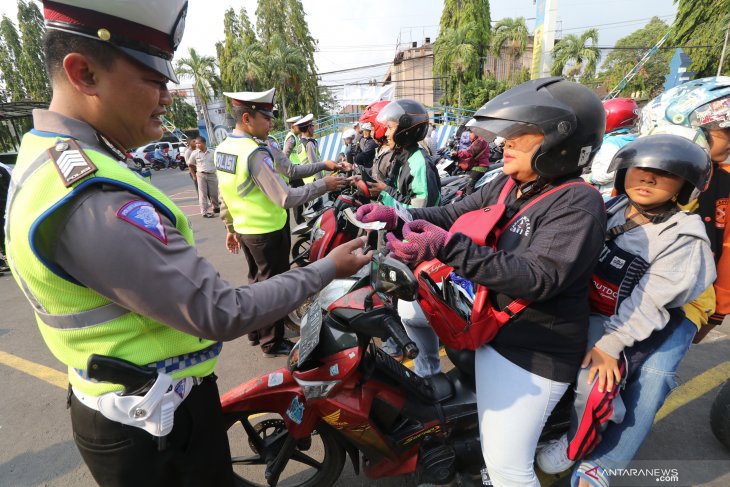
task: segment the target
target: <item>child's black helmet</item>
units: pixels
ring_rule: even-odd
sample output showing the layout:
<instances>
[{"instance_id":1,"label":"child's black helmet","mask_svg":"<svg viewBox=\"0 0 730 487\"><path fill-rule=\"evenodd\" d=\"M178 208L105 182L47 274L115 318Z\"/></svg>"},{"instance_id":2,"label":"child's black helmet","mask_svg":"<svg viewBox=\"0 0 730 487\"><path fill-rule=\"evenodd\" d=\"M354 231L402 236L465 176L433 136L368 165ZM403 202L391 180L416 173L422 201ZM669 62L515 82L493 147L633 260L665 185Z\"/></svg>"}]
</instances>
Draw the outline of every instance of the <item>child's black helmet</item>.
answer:
<instances>
[{"instance_id":1,"label":"child's black helmet","mask_svg":"<svg viewBox=\"0 0 730 487\"><path fill-rule=\"evenodd\" d=\"M658 134L639 138L622 147L615 155L609 167L609 172L617 171L614 186L618 194L625 194L625 178L627 169L631 167L658 169L682 178L685 182L677 197L677 203L684 205L696 198L698 193L706 190L711 174L712 164L707 152L695 143L681 136L665 134Z\"/></svg>"}]
</instances>

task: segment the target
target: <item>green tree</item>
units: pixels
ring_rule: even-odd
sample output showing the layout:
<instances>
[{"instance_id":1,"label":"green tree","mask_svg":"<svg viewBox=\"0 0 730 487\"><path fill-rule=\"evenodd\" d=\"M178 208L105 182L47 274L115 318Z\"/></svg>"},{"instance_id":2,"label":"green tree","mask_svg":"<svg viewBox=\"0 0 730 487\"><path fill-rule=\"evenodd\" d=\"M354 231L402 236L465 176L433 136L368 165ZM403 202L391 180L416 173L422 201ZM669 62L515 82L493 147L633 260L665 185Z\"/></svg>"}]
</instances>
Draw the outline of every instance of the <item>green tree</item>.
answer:
<instances>
[{"instance_id":1,"label":"green tree","mask_svg":"<svg viewBox=\"0 0 730 487\"><path fill-rule=\"evenodd\" d=\"M524 53L528 40L529 33L523 17L519 17L514 19L510 18L501 19L494 28L492 43L492 51L496 58L500 56L502 48L507 46L509 54L509 70L511 83L514 87L515 81L513 65L515 59L520 57Z\"/></svg>"},{"instance_id":2,"label":"green tree","mask_svg":"<svg viewBox=\"0 0 730 487\"><path fill-rule=\"evenodd\" d=\"M265 68L271 79L277 92L280 96L282 107L283 119L288 119L287 96L288 93L298 91L301 81L300 77L296 74L306 70L305 62L296 48L288 45L279 34L274 34L270 40L267 49L267 55L265 59Z\"/></svg>"},{"instance_id":3,"label":"green tree","mask_svg":"<svg viewBox=\"0 0 730 487\"><path fill-rule=\"evenodd\" d=\"M166 116L174 125L183 130L197 128L197 115L194 107L187 102L183 96L177 95L173 95L173 100L169 108L168 107Z\"/></svg>"},{"instance_id":4,"label":"green tree","mask_svg":"<svg viewBox=\"0 0 730 487\"><path fill-rule=\"evenodd\" d=\"M256 13L257 20L256 25L259 39L265 52L270 54L274 48L273 44L277 38L286 40L285 44L293 49L293 53L289 58L296 56L301 58L302 62L296 62L289 67L290 74L296 83L285 83L284 91L277 90L277 95L283 106L285 98L287 108L302 112L312 111L313 106L318 111L316 66L314 60L314 53L316 49L316 41L310 33L301 1L297 0L269 0L258 2ZM279 76L270 75L267 80L276 84L274 78Z\"/></svg>"},{"instance_id":5,"label":"green tree","mask_svg":"<svg viewBox=\"0 0 730 487\"><path fill-rule=\"evenodd\" d=\"M27 94L23 82L22 75L18 69L22 55L22 48L20 38L14 24L5 14L0 22L0 70L4 87L4 101L19 101L27 98Z\"/></svg>"},{"instance_id":6,"label":"green tree","mask_svg":"<svg viewBox=\"0 0 730 487\"><path fill-rule=\"evenodd\" d=\"M462 97L462 83L475 78L479 68L479 57L476 46L470 39L471 32L475 27L475 23L469 23L444 31L435 42L434 51L434 71L440 75L447 75L457 78L458 103L457 107L461 107Z\"/></svg>"},{"instance_id":7,"label":"green tree","mask_svg":"<svg viewBox=\"0 0 730 487\"><path fill-rule=\"evenodd\" d=\"M194 48L189 48L189 57L179 59L176 64L176 68L177 74L184 78L192 79L193 85L193 90L197 99L201 106L205 123L210 139L211 145L215 145L216 141L209 118L208 109L208 104L211 98L210 95L211 91L216 94L220 92L220 79L216 73L215 68L215 59L211 56L199 55Z\"/></svg>"},{"instance_id":8,"label":"green tree","mask_svg":"<svg viewBox=\"0 0 730 487\"><path fill-rule=\"evenodd\" d=\"M568 35L559 42L553 49L553 66L551 72L554 76L561 76L569 64L570 66L565 74L566 78L576 79L582 74L591 77L595 74L596 69L601 56L600 51L597 46L598 40L598 33L597 29L593 28L587 30L579 36L574 34Z\"/></svg>"},{"instance_id":9,"label":"green tree","mask_svg":"<svg viewBox=\"0 0 730 487\"><path fill-rule=\"evenodd\" d=\"M468 82L479 77L482 70L482 61L489 51L491 27L489 0L445 0L440 20L439 35L436 42L448 32L460 27L470 24L474 27L467 30L467 42L475 47L477 62L476 69L465 72L462 82ZM443 75L442 81L446 91L445 100L449 103L453 103L454 93L454 87L461 84L456 74L450 70L442 71L437 73ZM434 47L434 66L444 66L449 64L439 57L447 52L438 50Z\"/></svg>"},{"instance_id":10,"label":"green tree","mask_svg":"<svg viewBox=\"0 0 730 487\"><path fill-rule=\"evenodd\" d=\"M43 16L35 3L19 0L17 5L18 9L18 24L20 33L22 48L18 66L28 97L35 101L49 101L51 94L50 86L44 66L45 55L43 49L43 38L45 30Z\"/></svg>"},{"instance_id":11,"label":"green tree","mask_svg":"<svg viewBox=\"0 0 730 487\"><path fill-rule=\"evenodd\" d=\"M473 23L475 27L469 34L469 39L476 47L478 55L481 58L485 56L489 50L490 43L491 23L489 0L445 0L441 16L439 35L449 29L453 29L462 25L469 23Z\"/></svg>"},{"instance_id":12,"label":"green tree","mask_svg":"<svg viewBox=\"0 0 730 487\"><path fill-rule=\"evenodd\" d=\"M730 18L730 0L675 0L674 2L677 7L677 13L672 26L672 32L667 40L668 45L687 46L687 45L706 46L711 47L694 49L687 52L692 60L690 69L696 72L696 78L716 75L723 45L724 37ZM726 55L721 72L727 74L730 69L730 55Z\"/></svg>"},{"instance_id":13,"label":"green tree","mask_svg":"<svg viewBox=\"0 0 730 487\"><path fill-rule=\"evenodd\" d=\"M464 99L466 100L464 108L474 110L478 109L491 99L510 88L510 83L503 81L498 81L493 77L485 77L479 79L473 80L463 86L463 91ZM529 70L527 70L527 79L529 79Z\"/></svg>"},{"instance_id":14,"label":"green tree","mask_svg":"<svg viewBox=\"0 0 730 487\"><path fill-rule=\"evenodd\" d=\"M609 53L602 64L601 71L597 76L597 81L601 83L606 90L611 90L624 78L631 68L639 62L649 49L665 35L669 28L667 24L657 17L653 17L647 25L618 40L615 45L616 49ZM663 90L664 77L669 71L669 60L673 52L659 51L646 62L640 71L625 88L619 96L626 96L631 93L638 91L645 93L647 97L652 98ZM636 46L638 49L628 49Z\"/></svg>"}]
</instances>

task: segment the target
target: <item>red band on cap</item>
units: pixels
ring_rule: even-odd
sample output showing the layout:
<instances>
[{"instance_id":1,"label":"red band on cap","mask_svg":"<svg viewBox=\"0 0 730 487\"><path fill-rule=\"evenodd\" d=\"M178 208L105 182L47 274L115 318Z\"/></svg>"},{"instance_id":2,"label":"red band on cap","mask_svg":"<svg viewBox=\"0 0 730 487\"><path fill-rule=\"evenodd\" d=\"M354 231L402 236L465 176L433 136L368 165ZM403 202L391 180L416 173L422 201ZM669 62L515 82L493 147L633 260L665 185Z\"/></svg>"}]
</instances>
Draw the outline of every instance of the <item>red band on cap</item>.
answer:
<instances>
[{"instance_id":1,"label":"red band on cap","mask_svg":"<svg viewBox=\"0 0 730 487\"><path fill-rule=\"evenodd\" d=\"M103 28L108 29L112 36L110 42L125 47L124 38L140 43L148 44L173 56L174 52L170 33L165 33L147 26L129 20L83 8L46 0L43 2L44 8L44 17L47 21L85 28L94 33L98 29Z\"/></svg>"}]
</instances>

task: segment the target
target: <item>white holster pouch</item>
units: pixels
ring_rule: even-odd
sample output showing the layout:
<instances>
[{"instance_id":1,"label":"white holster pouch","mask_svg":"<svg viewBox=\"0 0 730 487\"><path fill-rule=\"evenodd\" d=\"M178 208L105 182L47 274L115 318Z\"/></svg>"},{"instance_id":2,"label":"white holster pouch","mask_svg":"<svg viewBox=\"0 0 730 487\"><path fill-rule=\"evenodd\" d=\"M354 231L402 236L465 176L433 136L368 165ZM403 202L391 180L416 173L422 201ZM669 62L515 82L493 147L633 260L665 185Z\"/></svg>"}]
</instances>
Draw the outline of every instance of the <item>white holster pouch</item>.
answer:
<instances>
[{"instance_id":1,"label":"white holster pouch","mask_svg":"<svg viewBox=\"0 0 730 487\"><path fill-rule=\"evenodd\" d=\"M200 378L190 377L178 379L173 379L167 374L159 373L155 382L148 392L143 396L122 396L116 392L112 392L98 396L89 396L79 392L76 388L72 388L74 394L82 404L101 413L107 419L143 429L156 437L164 437L172 430L175 410L180 405L190 392L193 386L200 382Z\"/></svg>"}]
</instances>

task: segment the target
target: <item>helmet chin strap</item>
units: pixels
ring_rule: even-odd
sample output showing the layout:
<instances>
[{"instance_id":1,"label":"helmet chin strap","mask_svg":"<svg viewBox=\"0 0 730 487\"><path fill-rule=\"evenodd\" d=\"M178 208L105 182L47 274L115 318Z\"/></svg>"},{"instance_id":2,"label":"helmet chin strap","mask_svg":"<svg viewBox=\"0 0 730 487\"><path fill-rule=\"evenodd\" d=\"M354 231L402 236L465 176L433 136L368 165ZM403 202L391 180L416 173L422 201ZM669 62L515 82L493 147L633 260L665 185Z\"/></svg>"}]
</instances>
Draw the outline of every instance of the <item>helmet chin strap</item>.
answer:
<instances>
[{"instance_id":1,"label":"helmet chin strap","mask_svg":"<svg viewBox=\"0 0 730 487\"><path fill-rule=\"evenodd\" d=\"M671 200L652 210L655 213L649 213L637 203L627 196L629 204L650 223L655 224L661 223L666 221L679 211L679 209L675 202ZM622 224L613 227L607 230L606 240L611 240L626 232L643 224L644 223L637 223L635 220L631 219Z\"/></svg>"}]
</instances>

